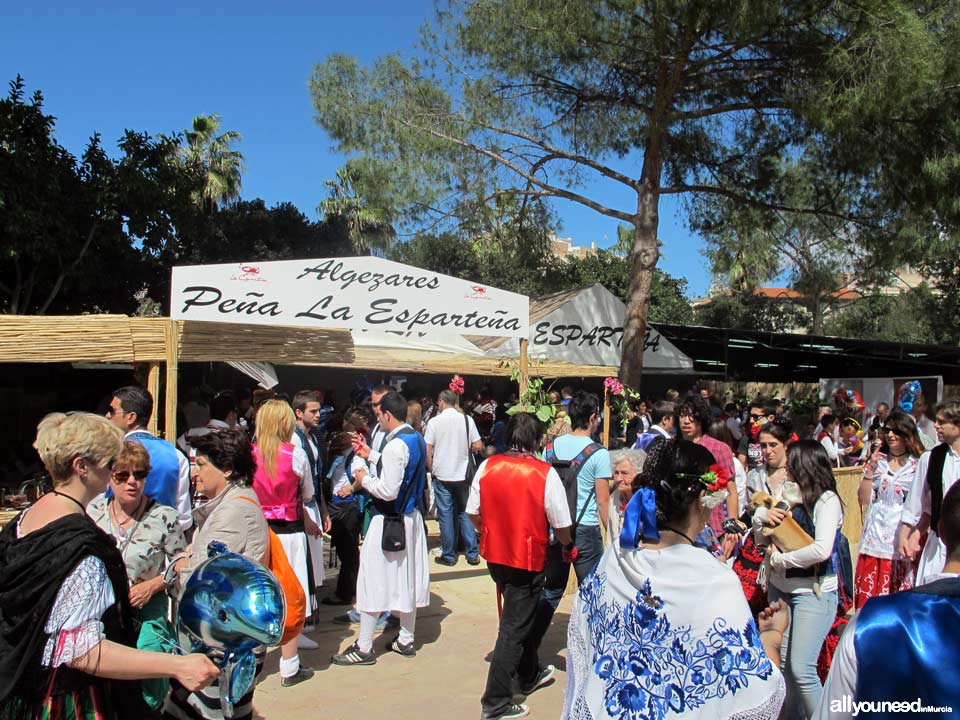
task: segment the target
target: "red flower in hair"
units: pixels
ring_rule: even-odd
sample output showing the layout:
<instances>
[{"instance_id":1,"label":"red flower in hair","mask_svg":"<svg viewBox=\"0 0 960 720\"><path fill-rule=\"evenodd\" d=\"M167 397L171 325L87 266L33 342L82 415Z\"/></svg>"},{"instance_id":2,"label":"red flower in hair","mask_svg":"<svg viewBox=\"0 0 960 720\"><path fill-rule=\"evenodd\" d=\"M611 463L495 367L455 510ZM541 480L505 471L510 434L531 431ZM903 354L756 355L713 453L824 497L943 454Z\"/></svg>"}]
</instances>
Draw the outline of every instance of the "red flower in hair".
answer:
<instances>
[{"instance_id":1,"label":"red flower in hair","mask_svg":"<svg viewBox=\"0 0 960 720\"><path fill-rule=\"evenodd\" d=\"M720 464L712 464L707 472L700 476L700 480L706 487L708 493L712 493L726 490L730 479L728 472Z\"/></svg>"}]
</instances>

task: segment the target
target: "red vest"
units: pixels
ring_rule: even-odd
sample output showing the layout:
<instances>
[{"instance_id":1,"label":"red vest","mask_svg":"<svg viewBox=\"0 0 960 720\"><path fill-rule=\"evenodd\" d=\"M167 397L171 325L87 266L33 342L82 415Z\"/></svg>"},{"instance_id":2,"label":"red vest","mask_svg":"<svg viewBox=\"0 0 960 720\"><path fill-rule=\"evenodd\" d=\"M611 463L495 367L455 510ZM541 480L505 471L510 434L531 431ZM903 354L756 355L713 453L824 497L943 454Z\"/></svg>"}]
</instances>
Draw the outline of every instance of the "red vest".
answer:
<instances>
[{"instance_id":1,"label":"red vest","mask_svg":"<svg viewBox=\"0 0 960 720\"><path fill-rule=\"evenodd\" d=\"M258 445L254 444L253 449L256 465L253 487L261 504L265 518L271 520L297 521L300 517L301 500L300 495L300 478L294 471L292 462L294 450L294 444L284 443L279 446L276 459L276 475L272 479L267 472Z\"/></svg>"},{"instance_id":2,"label":"red vest","mask_svg":"<svg viewBox=\"0 0 960 720\"><path fill-rule=\"evenodd\" d=\"M482 525L480 552L487 561L538 573L544 569L547 544L549 540L544 498L545 484L551 465L535 458L497 455L487 459L485 470L481 477L480 510Z\"/></svg>"}]
</instances>

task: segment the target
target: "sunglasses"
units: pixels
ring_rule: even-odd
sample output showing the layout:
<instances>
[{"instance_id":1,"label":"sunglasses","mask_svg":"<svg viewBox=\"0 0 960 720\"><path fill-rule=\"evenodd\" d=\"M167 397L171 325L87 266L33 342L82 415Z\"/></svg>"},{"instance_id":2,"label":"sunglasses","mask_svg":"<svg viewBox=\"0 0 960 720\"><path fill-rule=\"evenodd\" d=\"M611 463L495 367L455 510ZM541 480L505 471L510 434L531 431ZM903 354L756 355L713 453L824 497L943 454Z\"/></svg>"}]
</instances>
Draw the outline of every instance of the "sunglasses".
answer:
<instances>
[{"instance_id":1,"label":"sunglasses","mask_svg":"<svg viewBox=\"0 0 960 720\"><path fill-rule=\"evenodd\" d=\"M131 476L137 481L142 482L146 479L149 473L145 470L125 471L118 471L113 473L113 477L114 481L121 483L127 482Z\"/></svg>"},{"instance_id":2,"label":"sunglasses","mask_svg":"<svg viewBox=\"0 0 960 720\"><path fill-rule=\"evenodd\" d=\"M904 432L891 427L883 427L882 430L883 433L892 433L899 437L906 437L907 433Z\"/></svg>"},{"instance_id":3,"label":"sunglasses","mask_svg":"<svg viewBox=\"0 0 960 720\"><path fill-rule=\"evenodd\" d=\"M750 419L757 421L762 420L767 416L763 414L754 414L752 413L749 415Z\"/></svg>"}]
</instances>

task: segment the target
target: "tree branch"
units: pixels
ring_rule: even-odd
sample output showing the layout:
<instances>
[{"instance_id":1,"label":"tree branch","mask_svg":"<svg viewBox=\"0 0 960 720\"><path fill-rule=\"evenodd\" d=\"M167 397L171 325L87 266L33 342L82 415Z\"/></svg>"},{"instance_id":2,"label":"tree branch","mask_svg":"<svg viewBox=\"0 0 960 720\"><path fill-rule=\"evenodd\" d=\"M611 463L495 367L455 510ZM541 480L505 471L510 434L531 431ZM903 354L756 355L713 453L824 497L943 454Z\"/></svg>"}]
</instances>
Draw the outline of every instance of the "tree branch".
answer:
<instances>
[{"instance_id":1,"label":"tree branch","mask_svg":"<svg viewBox=\"0 0 960 720\"><path fill-rule=\"evenodd\" d=\"M44 315L58 294L67 276L76 269L84 257L92 242L99 225L99 219L95 219L79 252L72 262L64 269L60 272L49 293L46 300L41 307L37 314Z\"/></svg>"},{"instance_id":2,"label":"tree branch","mask_svg":"<svg viewBox=\"0 0 960 720\"><path fill-rule=\"evenodd\" d=\"M693 120L733 112L752 110L756 110L789 109L789 104L784 102L776 103L769 102L765 103L761 102L742 102L716 106L693 111L677 111L671 115L671 120Z\"/></svg>"},{"instance_id":3,"label":"tree branch","mask_svg":"<svg viewBox=\"0 0 960 720\"><path fill-rule=\"evenodd\" d=\"M426 132L434 137L487 157L544 191L544 195L566 199L586 206L604 215L626 222L633 222L633 215L607 207L585 196L552 185L535 177L501 155L474 143L431 128L420 126L401 119L393 118L393 120L422 132ZM520 133L510 132L491 126L475 123L478 127L486 127L490 130L528 140L563 159L568 159L576 162L583 160L582 164L597 170L603 174L626 184L635 189L633 181L606 167L582 157L550 148L547 144L538 142Z\"/></svg>"},{"instance_id":4,"label":"tree branch","mask_svg":"<svg viewBox=\"0 0 960 720\"><path fill-rule=\"evenodd\" d=\"M729 198L738 202L762 209L812 215L817 215L866 224L872 218L816 208L793 207L775 203L771 203L747 196L732 190L718 186L706 185L690 185L685 184L669 187L660 187L660 194L667 194L698 193L711 194Z\"/></svg>"}]
</instances>

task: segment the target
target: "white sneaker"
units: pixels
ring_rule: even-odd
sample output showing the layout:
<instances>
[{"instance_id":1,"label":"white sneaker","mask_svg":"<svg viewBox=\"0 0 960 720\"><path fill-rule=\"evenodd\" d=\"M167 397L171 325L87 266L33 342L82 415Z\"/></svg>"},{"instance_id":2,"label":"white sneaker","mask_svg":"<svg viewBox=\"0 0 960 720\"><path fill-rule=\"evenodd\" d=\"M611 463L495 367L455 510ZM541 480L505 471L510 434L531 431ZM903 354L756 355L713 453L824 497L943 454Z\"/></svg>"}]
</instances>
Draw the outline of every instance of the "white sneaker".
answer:
<instances>
[{"instance_id":1,"label":"white sneaker","mask_svg":"<svg viewBox=\"0 0 960 720\"><path fill-rule=\"evenodd\" d=\"M433 556L441 556L443 552L442 547L438 546L430 550L430 555Z\"/></svg>"},{"instance_id":2,"label":"white sneaker","mask_svg":"<svg viewBox=\"0 0 960 720\"><path fill-rule=\"evenodd\" d=\"M301 634L297 638L297 645L298 649L310 650L314 650L319 648L318 643L305 636Z\"/></svg>"}]
</instances>

